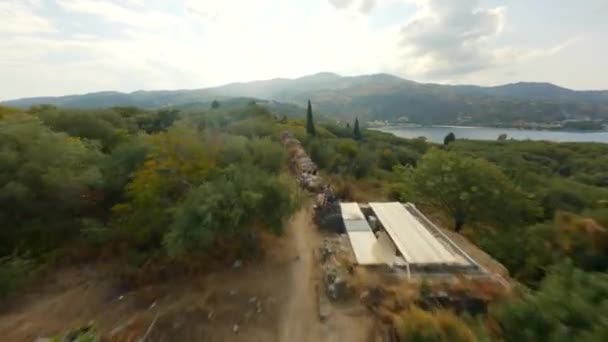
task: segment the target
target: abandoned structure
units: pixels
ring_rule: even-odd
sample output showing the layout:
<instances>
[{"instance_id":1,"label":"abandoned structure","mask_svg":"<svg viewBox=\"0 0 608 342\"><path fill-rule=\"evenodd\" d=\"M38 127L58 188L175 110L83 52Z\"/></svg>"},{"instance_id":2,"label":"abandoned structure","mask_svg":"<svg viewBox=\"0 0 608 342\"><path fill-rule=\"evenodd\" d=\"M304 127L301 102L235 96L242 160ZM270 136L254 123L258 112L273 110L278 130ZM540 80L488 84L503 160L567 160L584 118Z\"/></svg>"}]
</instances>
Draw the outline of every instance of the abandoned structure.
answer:
<instances>
[{"instance_id":1,"label":"abandoned structure","mask_svg":"<svg viewBox=\"0 0 608 342\"><path fill-rule=\"evenodd\" d=\"M346 233L348 235L357 264L370 266L375 265L387 265L404 269L409 278L414 274L477 273L484 273L483 269L437 227L431 222L411 203L387 202L388 203L374 202L368 204L348 203L340 203L341 215Z\"/></svg>"}]
</instances>

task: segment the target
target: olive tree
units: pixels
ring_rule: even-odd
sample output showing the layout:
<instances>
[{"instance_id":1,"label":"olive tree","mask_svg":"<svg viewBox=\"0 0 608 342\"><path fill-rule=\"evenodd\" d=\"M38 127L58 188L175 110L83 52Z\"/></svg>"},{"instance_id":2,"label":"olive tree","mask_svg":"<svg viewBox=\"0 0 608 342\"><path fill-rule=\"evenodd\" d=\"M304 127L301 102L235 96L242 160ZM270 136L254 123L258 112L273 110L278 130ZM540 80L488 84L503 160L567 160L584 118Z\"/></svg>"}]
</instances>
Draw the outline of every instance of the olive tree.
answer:
<instances>
[{"instance_id":1,"label":"olive tree","mask_svg":"<svg viewBox=\"0 0 608 342\"><path fill-rule=\"evenodd\" d=\"M457 153L433 149L422 157L417 168L398 167L396 171L399 177L401 197L412 197L407 199L414 202L423 202L442 210L450 215L454 222L454 229L459 233L467 222L481 222L498 225L514 225L522 222L533 214L535 206L525 193L514 185L497 166L483 159L472 157Z\"/></svg>"}]
</instances>

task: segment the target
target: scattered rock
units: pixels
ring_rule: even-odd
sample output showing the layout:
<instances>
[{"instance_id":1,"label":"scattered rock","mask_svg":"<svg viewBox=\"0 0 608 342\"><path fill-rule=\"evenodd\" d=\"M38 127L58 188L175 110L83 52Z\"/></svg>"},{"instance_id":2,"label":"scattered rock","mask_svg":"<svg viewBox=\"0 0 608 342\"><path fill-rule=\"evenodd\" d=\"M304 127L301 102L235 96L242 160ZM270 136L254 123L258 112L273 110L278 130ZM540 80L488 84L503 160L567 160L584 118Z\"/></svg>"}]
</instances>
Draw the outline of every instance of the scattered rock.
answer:
<instances>
[{"instance_id":1,"label":"scattered rock","mask_svg":"<svg viewBox=\"0 0 608 342\"><path fill-rule=\"evenodd\" d=\"M321 294L319 288L319 284L315 284L315 291L317 299L318 318L322 322L324 322L330 314L331 308L331 306L326 296Z\"/></svg>"},{"instance_id":2,"label":"scattered rock","mask_svg":"<svg viewBox=\"0 0 608 342\"><path fill-rule=\"evenodd\" d=\"M149 310L153 309L156 305L156 301L155 301L150 305Z\"/></svg>"},{"instance_id":3,"label":"scattered rock","mask_svg":"<svg viewBox=\"0 0 608 342\"><path fill-rule=\"evenodd\" d=\"M210 310L208 314L208 319L210 320L212 319L214 315L214 311L212 310Z\"/></svg>"},{"instance_id":4,"label":"scattered rock","mask_svg":"<svg viewBox=\"0 0 608 342\"><path fill-rule=\"evenodd\" d=\"M233 327L233 331L236 335L239 331L239 326L238 324L234 324Z\"/></svg>"},{"instance_id":5,"label":"scattered rock","mask_svg":"<svg viewBox=\"0 0 608 342\"><path fill-rule=\"evenodd\" d=\"M237 260L233 263L232 268L238 268L242 267L243 264L241 260L239 260L241 259Z\"/></svg>"},{"instance_id":6,"label":"scattered rock","mask_svg":"<svg viewBox=\"0 0 608 342\"><path fill-rule=\"evenodd\" d=\"M257 302L257 297L254 296L254 297L249 298L248 303L249 304L253 304Z\"/></svg>"},{"instance_id":7,"label":"scattered rock","mask_svg":"<svg viewBox=\"0 0 608 342\"><path fill-rule=\"evenodd\" d=\"M235 290L230 290L229 293L230 296L235 296L237 293L237 291Z\"/></svg>"},{"instance_id":8,"label":"scattered rock","mask_svg":"<svg viewBox=\"0 0 608 342\"><path fill-rule=\"evenodd\" d=\"M324 244L324 246L320 247L319 252L321 262L325 263L329 259L332 254L333 256L333 251L329 245L328 244Z\"/></svg>"},{"instance_id":9,"label":"scattered rock","mask_svg":"<svg viewBox=\"0 0 608 342\"><path fill-rule=\"evenodd\" d=\"M365 291L361 294L359 298L361 302L365 305L372 307L376 307L376 306L380 305L386 296L386 294L381 288L375 287Z\"/></svg>"},{"instance_id":10,"label":"scattered rock","mask_svg":"<svg viewBox=\"0 0 608 342\"><path fill-rule=\"evenodd\" d=\"M124 295L120 295L117 299L119 301L123 300L124 299Z\"/></svg>"},{"instance_id":11,"label":"scattered rock","mask_svg":"<svg viewBox=\"0 0 608 342\"><path fill-rule=\"evenodd\" d=\"M133 325L136 321L136 317L134 316L126 322L123 322L116 327L110 331L110 336L111 340L116 340L118 335L119 336L129 327Z\"/></svg>"},{"instance_id":12,"label":"scattered rock","mask_svg":"<svg viewBox=\"0 0 608 342\"><path fill-rule=\"evenodd\" d=\"M347 299L351 293L350 288L347 282L344 277L339 275L340 274L344 275L344 271L338 271L338 269L331 266L325 269L324 278L325 291L329 299L333 301L339 301Z\"/></svg>"},{"instance_id":13,"label":"scattered rock","mask_svg":"<svg viewBox=\"0 0 608 342\"><path fill-rule=\"evenodd\" d=\"M71 331L67 333L63 339L59 339L62 341L99 341L99 337L97 335L97 331L96 331L94 322L90 321L87 325Z\"/></svg>"},{"instance_id":14,"label":"scattered rock","mask_svg":"<svg viewBox=\"0 0 608 342\"><path fill-rule=\"evenodd\" d=\"M337 277L335 282L328 285L327 288L327 293L330 299L331 299L336 301L344 299L346 297L347 287L346 282L339 278L338 279Z\"/></svg>"}]
</instances>

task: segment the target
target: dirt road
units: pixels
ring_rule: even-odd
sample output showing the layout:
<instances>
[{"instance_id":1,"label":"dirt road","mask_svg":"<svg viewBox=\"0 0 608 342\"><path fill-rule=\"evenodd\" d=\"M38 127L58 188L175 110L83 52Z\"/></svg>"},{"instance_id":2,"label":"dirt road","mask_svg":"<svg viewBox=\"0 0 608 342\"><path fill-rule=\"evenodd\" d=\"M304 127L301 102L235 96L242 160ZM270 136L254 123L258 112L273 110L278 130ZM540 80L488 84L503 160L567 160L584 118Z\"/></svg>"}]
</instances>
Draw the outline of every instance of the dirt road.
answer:
<instances>
[{"instance_id":1,"label":"dirt road","mask_svg":"<svg viewBox=\"0 0 608 342\"><path fill-rule=\"evenodd\" d=\"M289 227L288 238L299 257L298 261L293 266L291 270L291 284L289 288L288 302L286 304L280 331L280 341L288 342L313 341L341 342L374 341L374 335L373 322L362 307L355 310L351 307L347 310L334 309L323 323L319 319L317 291L316 286L321 282L321 269L315 257L315 250L320 246L322 238L316 226L312 222L310 209L303 209L294 216Z\"/></svg>"},{"instance_id":2,"label":"dirt road","mask_svg":"<svg viewBox=\"0 0 608 342\"><path fill-rule=\"evenodd\" d=\"M291 341L295 342L304 341L322 341L322 326L318 316L315 285L318 277L314 264L314 247L319 245L319 237L312 224L309 211L304 209L297 213L291 221L287 237L291 242L297 254L297 261L291 269L290 292L289 299L285 307L284 319L281 325L280 340L286 342Z\"/></svg>"}]
</instances>

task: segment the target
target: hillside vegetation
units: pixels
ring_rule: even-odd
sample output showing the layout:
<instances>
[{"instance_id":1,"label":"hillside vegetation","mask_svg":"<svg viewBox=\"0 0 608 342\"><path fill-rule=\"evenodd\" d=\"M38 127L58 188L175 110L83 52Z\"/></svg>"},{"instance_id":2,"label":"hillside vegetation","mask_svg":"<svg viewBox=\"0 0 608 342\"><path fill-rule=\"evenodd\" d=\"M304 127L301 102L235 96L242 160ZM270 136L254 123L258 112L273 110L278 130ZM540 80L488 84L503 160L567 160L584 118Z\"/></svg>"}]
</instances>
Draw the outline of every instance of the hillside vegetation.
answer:
<instances>
[{"instance_id":1,"label":"hillside vegetation","mask_svg":"<svg viewBox=\"0 0 608 342\"><path fill-rule=\"evenodd\" d=\"M0 294L7 297L28 284L39 270L102 259L114 261L116 275L132 286L148 282L162 275L183 275L191 271L204 272L208 261L223 263L264 253L257 248L260 232L281 234L285 221L299 205L300 194L287 170L286 153L278 140L282 132L289 131L300 140L340 199L353 201L396 200L412 202L439 223L467 237L505 265L522 287L502 302L492 303L489 313L473 318L448 312L409 310L398 330L401 337L425 341L444 341L459 336L459 340L552 341L595 341L606 340L608 243L608 144L499 141L488 142L447 139L445 145L430 144L421 139L406 140L384 133L362 129L353 121L347 125L321 124L313 122L314 102L309 112L309 125L302 120L290 120L254 102L231 107L219 102L208 108L146 110L133 107L81 110L36 105L25 110L0 107L0 286Z\"/></svg>"},{"instance_id":2,"label":"hillside vegetation","mask_svg":"<svg viewBox=\"0 0 608 342\"><path fill-rule=\"evenodd\" d=\"M182 265L175 269L194 267L188 260L194 257L228 260L255 253L257 229L266 229L280 235L283 221L297 208L297 193L293 183L286 178L286 154L278 141L279 133L287 128L262 107L251 104L234 111L219 109L193 113L171 110L149 111L126 107L98 110L67 110L49 106L33 107L25 111L0 107L0 209L0 296L16 290L32 274L31 270L49 263L62 263L111 255L126 261L118 269L127 282L137 282L140 277L154 277L154 265L159 268L168 263Z\"/></svg>"},{"instance_id":3,"label":"hillside vegetation","mask_svg":"<svg viewBox=\"0 0 608 342\"><path fill-rule=\"evenodd\" d=\"M514 296L492 306L489 314L479 321L463 317L459 324L442 312L423 314L415 310L403 319L402 336L408 340L435 341L461 340L550 341L600 341L606 338L605 322L600 319L608 314L605 293L608 288L608 188L606 168L608 164L608 145L585 143L559 143L524 141L502 141L490 142L446 139L446 145L429 144L420 139L406 140L383 133L365 130L357 136L351 127L328 125L334 137L308 137L304 143L311 156L334 185L334 190L341 198L363 202L382 198L413 202L423 211L445 226L460 232L506 266L513 277L524 286Z\"/></svg>"}]
</instances>

